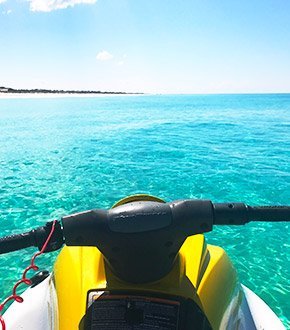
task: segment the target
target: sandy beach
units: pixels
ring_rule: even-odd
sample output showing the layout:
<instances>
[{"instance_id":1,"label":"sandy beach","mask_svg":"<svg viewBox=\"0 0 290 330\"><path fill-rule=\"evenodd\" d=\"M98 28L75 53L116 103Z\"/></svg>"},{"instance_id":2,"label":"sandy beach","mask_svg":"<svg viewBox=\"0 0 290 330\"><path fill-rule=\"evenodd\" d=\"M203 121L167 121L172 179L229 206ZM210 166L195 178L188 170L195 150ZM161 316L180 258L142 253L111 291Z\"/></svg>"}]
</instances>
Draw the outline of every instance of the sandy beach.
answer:
<instances>
[{"instance_id":1,"label":"sandy beach","mask_svg":"<svg viewBox=\"0 0 290 330\"><path fill-rule=\"evenodd\" d=\"M0 99L27 99L31 98L35 99L40 98L79 98L81 97L92 98L119 96L126 96L141 95L139 94L132 94L128 93L124 94L112 93L90 93L86 94L82 93L62 93L10 93L0 93Z\"/></svg>"}]
</instances>

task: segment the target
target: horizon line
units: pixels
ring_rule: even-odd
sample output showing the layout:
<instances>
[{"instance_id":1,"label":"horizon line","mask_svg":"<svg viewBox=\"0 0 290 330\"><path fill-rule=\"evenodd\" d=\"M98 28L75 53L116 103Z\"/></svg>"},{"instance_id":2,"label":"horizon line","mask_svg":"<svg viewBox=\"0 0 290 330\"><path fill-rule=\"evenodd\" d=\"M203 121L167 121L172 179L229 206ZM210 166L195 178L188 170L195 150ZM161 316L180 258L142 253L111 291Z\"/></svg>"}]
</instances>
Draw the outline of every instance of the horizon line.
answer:
<instances>
[{"instance_id":1,"label":"horizon line","mask_svg":"<svg viewBox=\"0 0 290 330\"><path fill-rule=\"evenodd\" d=\"M175 91L169 92L163 92L153 91L149 92L131 91L106 91L87 89L72 89L38 88L16 88L0 86L0 91L0 95L9 94L61 94L61 93L66 94L89 94L122 94L127 95L125 94L148 95L251 95L280 94L278 95L285 94L290 94L290 90L288 91L253 91L231 92L173 92ZM2 90L9 90L7 91L1 91ZM8 91L11 90L11 92ZM19 91L19 93L16 92Z\"/></svg>"}]
</instances>

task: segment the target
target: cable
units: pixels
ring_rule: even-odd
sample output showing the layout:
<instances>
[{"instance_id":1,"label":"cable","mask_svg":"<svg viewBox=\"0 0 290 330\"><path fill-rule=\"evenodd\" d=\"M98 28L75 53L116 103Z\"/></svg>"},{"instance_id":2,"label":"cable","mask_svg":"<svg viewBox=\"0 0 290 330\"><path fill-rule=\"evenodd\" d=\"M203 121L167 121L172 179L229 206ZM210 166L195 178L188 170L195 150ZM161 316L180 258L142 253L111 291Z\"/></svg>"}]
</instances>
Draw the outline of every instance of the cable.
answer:
<instances>
[{"instance_id":1,"label":"cable","mask_svg":"<svg viewBox=\"0 0 290 330\"><path fill-rule=\"evenodd\" d=\"M2 328L2 330L6 330L6 325L1 313L4 308L4 307L9 301L13 300L19 303L23 303L23 298L19 295L17 293L17 289L19 285L23 283L27 285L32 285L31 280L26 277L28 271L31 270L37 271L39 268L35 264L35 259L42 254L43 254L53 234L55 228L56 220L54 220L52 224L51 230L44 244L39 252L35 253L31 259L30 265L24 270L22 277L19 281L17 281L13 288L12 293L10 296L5 299L3 303L0 304L0 321Z\"/></svg>"}]
</instances>

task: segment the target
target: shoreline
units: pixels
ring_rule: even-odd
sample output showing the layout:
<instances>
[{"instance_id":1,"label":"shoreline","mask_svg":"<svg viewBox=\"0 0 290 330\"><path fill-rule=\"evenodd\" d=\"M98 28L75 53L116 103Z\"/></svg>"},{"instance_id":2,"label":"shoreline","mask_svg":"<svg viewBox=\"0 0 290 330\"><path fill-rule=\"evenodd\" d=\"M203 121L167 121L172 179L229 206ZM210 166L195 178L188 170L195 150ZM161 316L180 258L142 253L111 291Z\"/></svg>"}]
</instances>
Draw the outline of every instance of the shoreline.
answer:
<instances>
[{"instance_id":1,"label":"shoreline","mask_svg":"<svg viewBox=\"0 0 290 330\"><path fill-rule=\"evenodd\" d=\"M89 94L83 93L0 93L0 99L26 99L33 98L31 99L44 98L82 98L80 97L87 98L93 98L119 96L133 96L142 95L144 94L128 93L87 93Z\"/></svg>"}]
</instances>

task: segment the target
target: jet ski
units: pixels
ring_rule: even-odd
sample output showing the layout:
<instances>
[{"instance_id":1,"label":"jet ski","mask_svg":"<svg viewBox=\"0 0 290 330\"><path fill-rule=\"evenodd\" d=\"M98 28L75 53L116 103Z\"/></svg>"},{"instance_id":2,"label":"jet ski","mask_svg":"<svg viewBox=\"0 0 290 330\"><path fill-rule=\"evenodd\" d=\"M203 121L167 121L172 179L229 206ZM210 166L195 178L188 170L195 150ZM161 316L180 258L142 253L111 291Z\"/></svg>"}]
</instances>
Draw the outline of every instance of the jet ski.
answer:
<instances>
[{"instance_id":1,"label":"jet ski","mask_svg":"<svg viewBox=\"0 0 290 330\"><path fill-rule=\"evenodd\" d=\"M0 308L4 313L1 319L2 329L45 330L67 330L78 329L89 330L194 329L277 329L284 329L283 324L270 308L253 292L239 282L237 272L225 251L220 247L207 244L203 234L212 231L215 226L226 225L234 226L243 225L251 221L290 221L290 206L274 206L252 207L243 203L214 203L209 200L180 200L166 203L158 198L146 195L137 195L120 200L111 210L98 209L90 210L66 216L59 220L49 222L44 226L25 233L8 236L0 239L0 254L34 246L40 250L39 254L61 249L51 273L45 270L38 271L33 277L28 279L27 270L37 269L33 259L32 264L25 272L21 281L30 286L19 296L15 287L12 295L6 299L5 304L13 303L7 308L1 303Z\"/></svg>"}]
</instances>

